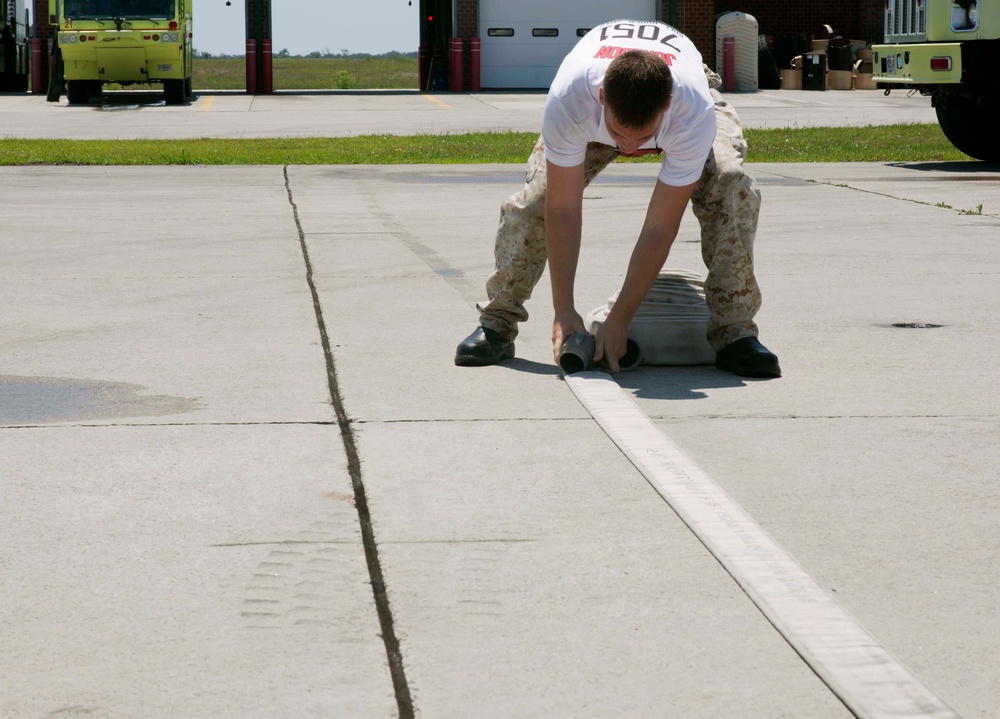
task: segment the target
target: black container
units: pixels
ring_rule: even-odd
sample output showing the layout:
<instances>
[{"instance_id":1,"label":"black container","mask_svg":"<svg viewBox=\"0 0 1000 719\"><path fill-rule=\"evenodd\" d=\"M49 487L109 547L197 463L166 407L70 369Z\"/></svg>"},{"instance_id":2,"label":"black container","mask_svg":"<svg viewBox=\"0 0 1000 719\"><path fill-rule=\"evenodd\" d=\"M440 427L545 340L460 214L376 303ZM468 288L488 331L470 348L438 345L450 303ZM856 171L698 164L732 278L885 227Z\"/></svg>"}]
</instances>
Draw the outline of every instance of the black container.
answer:
<instances>
[{"instance_id":1,"label":"black container","mask_svg":"<svg viewBox=\"0 0 1000 719\"><path fill-rule=\"evenodd\" d=\"M810 53L803 56L802 79L803 90L826 91L826 55L819 53Z\"/></svg>"},{"instance_id":2,"label":"black container","mask_svg":"<svg viewBox=\"0 0 1000 719\"><path fill-rule=\"evenodd\" d=\"M837 38L830 41L827 50L827 64L829 70L846 71L853 69L853 55L849 40Z\"/></svg>"}]
</instances>

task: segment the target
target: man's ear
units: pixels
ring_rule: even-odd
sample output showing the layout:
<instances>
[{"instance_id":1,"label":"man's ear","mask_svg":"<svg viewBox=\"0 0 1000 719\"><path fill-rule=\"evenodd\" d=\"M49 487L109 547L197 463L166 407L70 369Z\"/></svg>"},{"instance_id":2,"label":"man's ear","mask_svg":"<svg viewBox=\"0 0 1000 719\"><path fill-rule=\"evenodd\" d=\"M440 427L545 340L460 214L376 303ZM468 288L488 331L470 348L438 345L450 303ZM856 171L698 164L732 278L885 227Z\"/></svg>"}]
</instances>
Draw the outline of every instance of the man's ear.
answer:
<instances>
[{"instance_id":1,"label":"man's ear","mask_svg":"<svg viewBox=\"0 0 1000 719\"><path fill-rule=\"evenodd\" d=\"M602 105L602 107L605 103L604 98L603 87L602 85L599 89L599 100Z\"/></svg>"}]
</instances>

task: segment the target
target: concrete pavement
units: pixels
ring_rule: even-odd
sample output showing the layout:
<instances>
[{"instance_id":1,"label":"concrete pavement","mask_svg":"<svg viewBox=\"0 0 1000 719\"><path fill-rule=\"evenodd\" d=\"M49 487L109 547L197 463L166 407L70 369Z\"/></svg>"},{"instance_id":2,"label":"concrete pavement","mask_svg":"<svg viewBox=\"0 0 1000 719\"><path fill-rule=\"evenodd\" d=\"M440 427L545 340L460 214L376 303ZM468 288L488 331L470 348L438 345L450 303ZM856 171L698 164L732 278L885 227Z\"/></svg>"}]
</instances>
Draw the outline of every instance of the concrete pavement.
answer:
<instances>
[{"instance_id":1,"label":"concrete pavement","mask_svg":"<svg viewBox=\"0 0 1000 719\"><path fill-rule=\"evenodd\" d=\"M87 106L69 106L64 97L60 103L47 103L42 96L0 95L0 137L103 139L222 137L226 138L347 136L361 134L438 134L477 131L539 131L545 93L420 93L415 91L282 93L269 96L252 96L236 92L199 93L190 105L164 107L161 93L106 93L104 103ZM727 93L747 128L878 125L900 123L936 123L936 118L929 99L896 91L886 98L882 91L787 91L769 90L756 93Z\"/></svg>"},{"instance_id":2,"label":"concrete pavement","mask_svg":"<svg viewBox=\"0 0 1000 719\"><path fill-rule=\"evenodd\" d=\"M574 399L552 363L544 277L511 364L483 369L454 368L453 348L475 325L499 204L523 179L518 166L0 168L4 191L0 397L0 627L0 716L9 717L601 717L642 716L758 718L852 716ZM1000 706L998 627L997 373L1000 175L980 163L751 165L765 195L756 253L763 294L762 340L780 354L785 377L767 382L743 380L707 367L645 368L617 378L639 406L892 653L964 717L990 717ZM653 165L615 165L588 188L577 299L584 313L618 288L656 172ZM37 108L37 113L103 119L79 132L149 131L201 123L197 102L167 123L175 108ZM702 272L696 220L688 216L667 265ZM273 115L309 133L298 112Z\"/></svg>"}]
</instances>

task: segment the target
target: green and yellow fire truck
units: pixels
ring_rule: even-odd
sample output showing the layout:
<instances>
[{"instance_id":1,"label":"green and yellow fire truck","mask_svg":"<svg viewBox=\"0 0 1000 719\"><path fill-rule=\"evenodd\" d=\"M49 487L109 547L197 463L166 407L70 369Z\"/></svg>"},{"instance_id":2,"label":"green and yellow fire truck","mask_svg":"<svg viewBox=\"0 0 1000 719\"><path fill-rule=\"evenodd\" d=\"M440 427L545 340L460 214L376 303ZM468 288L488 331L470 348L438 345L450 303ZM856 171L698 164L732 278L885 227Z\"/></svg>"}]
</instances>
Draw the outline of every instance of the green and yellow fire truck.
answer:
<instances>
[{"instance_id":1,"label":"green and yellow fire truck","mask_svg":"<svg viewBox=\"0 0 1000 719\"><path fill-rule=\"evenodd\" d=\"M166 104L182 104L192 91L192 0L49 0L50 22L57 26L56 35L68 100L72 104L87 103L91 98L100 96L106 82L125 86L137 83L162 83Z\"/></svg>"},{"instance_id":2,"label":"green and yellow fire truck","mask_svg":"<svg viewBox=\"0 0 1000 719\"><path fill-rule=\"evenodd\" d=\"M885 0L885 43L873 47L874 80L888 90L896 88L915 90L930 96L943 132L958 149L975 158L990 162L1000 162L1000 135L995 128L1000 112L1000 72L995 64L1000 52L1000 3L996 0Z\"/></svg>"}]
</instances>

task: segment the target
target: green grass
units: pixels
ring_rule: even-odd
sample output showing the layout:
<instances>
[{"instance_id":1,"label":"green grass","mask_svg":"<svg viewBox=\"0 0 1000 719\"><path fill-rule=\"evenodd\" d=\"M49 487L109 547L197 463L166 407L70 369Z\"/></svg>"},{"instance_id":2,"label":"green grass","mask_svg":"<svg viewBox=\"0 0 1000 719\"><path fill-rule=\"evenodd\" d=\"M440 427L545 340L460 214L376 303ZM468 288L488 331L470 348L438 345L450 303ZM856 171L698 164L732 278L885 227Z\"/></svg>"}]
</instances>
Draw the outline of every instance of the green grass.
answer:
<instances>
[{"instance_id":1,"label":"green grass","mask_svg":"<svg viewBox=\"0 0 1000 719\"><path fill-rule=\"evenodd\" d=\"M818 128L751 130L745 132L750 150L748 160L754 162L903 162L969 160L968 156L954 148L944 135L939 126L934 124L910 124L855 128Z\"/></svg>"},{"instance_id":2,"label":"green grass","mask_svg":"<svg viewBox=\"0 0 1000 719\"><path fill-rule=\"evenodd\" d=\"M418 60L408 58L393 59L383 58L283 58L275 56L273 60L273 82L275 90L382 89L418 89ZM246 66L244 58L194 58L193 71L193 89L246 90Z\"/></svg>"},{"instance_id":3,"label":"green grass","mask_svg":"<svg viewBox=\"0 0 1000 719\"><path fill-rule=\"evenodd\" d=\"M375 135L340 138L148 140L54 140L0 139L0 166L25 165L225 165L388 164L524 163L537 137L534 133L490 133L403 136ZM967 156L952 147L937 125L912 124L861 128L813 128L746 131L750 162L907 162L969 160ZM655 156L627 161L659 162Z\"/></svg>"},{"instance_id":4,"label":"green grass","mask_svg":"<svg viewBox=\"0 0 1000 719\"><path fill-rule=\"evenodd\" d=\"M345 138L306 138L229 140L225 139L108 141L94 140L0 140L0 165L75 164L102 165L152 165L175 164L219 165L350 164L414 164L524 162L538 136L528 133L475 133L462 135L379 136L374 135Z\"/></svg>"}]
</instances>

